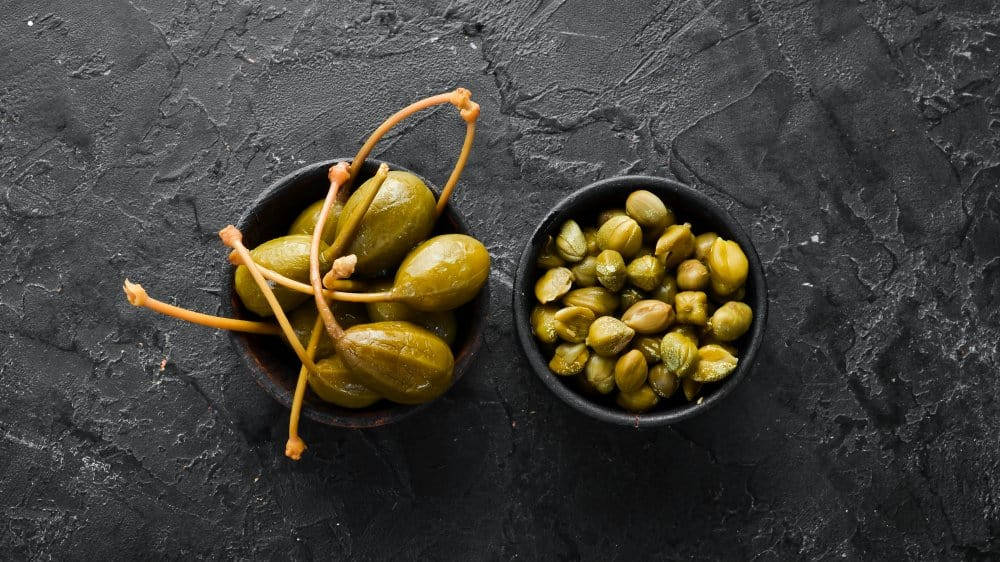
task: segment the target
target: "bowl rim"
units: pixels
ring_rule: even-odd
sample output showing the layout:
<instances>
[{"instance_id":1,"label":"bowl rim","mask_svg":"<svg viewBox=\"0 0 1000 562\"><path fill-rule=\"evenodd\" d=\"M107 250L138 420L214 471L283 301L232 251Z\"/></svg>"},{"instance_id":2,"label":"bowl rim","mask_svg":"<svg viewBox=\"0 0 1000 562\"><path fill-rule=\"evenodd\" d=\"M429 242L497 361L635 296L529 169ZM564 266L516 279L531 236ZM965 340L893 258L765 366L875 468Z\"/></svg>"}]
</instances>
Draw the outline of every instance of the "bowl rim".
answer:
<instances>
[{"instance_id":1,"label":"bowl rim","mask_svg":"<svg viewBox=\"0 0 1000 562\"><path fill-rule=\"evenodd\" d=\"M318 408L309 401L303 401L301 415L306 418L330 426L353 429L362 429L380 427L401 421L427 408L449 392L454 386L471 368L482 346L489 306L490 284L488 280L471 303L480 318L467 338L465 347L453 351L455 358L452 381L449 389L433 400L421 404L405 405L383 400L383 415L375 416L371 410L363 409L355 411L337 407L341 413ZM256 197L243 211L234 225L242 231L248 224L257 208L306 178L339 162L352 162L352 157L323 160L302 166L275 180ZM269 395L286 408L291 408L293 394L268 374L261 364L256 361L251 352L251 343L245 334L231 331L229 336L245 370L249 371L253 380ZM234 274L236 266L230 266L221 293L222 311L225 316L234 316L236 311L233 305L237 298L235 291ZM401 171L413 174L423 181L436 197L440 195L441 189L422 175L403 166L370 157L362 165L361 170L387 163L392 171ZM446 217L454 223L457 231L475 237L468 223L449 201L438 220Z\"/></svg>"},{"instance_id":2,"label":"bowl rim","mask_svg":"<svg viewBox=\"0 0 1000 562\"><path fill-rule=\"evenodd\" d=\"M737 387L754 367L765 330L768 310L768 291L761 261L752 240L737 220L720 204L692 186L667 178L642 175L626 175L602 179L579 188L559 201L539 223L526 243L520 257L513 282L512 301L514 312L514 323L521 349L535 373L552 392L571 407L593 418L617 425L637 428L654 427L672 424L703 413L719 403ZM638 189L647 189L662 196L666 193L671 197L684 200L687 205L699 208L715 222L731 232L748 257L749 267L748 281L755 287L755 297L751 305L755 312L746 349L735 372L702 401L660 411L635 414L601 405L572 389L550 370L530 329L530 311L535 303L532 287L536 256L546 235L552 234L561 222L574 217L573 212L592 197L621 197L621 191L631 192Z\"/></svg>"}]
</instances>

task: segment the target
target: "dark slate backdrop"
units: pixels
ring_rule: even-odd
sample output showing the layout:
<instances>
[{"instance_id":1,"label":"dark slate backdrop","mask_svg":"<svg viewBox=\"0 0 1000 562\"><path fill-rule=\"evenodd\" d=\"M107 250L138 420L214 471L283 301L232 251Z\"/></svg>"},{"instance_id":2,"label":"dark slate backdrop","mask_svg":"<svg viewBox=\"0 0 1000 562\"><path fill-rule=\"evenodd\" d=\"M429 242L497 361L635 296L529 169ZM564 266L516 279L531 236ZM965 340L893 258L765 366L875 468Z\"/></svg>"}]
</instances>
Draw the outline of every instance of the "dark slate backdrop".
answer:
<instances>
[{"instance_id":1,"label":"dark slate backdrop","mask_svg":"<svg viewBox=\"0 0 1000 562\"><path fill-rule=\"evenodd\" d=\"M461 559L824 558L828 559L985 558L1000 556L1000 357L1000 6L990 0L683 0L618 3L571 1L273 2L7 2L0 32L0 558L129 558ZM477 146L454 200L494 255L490 328L477 368L441 401L403 425L353 432L304 423L309 454L297 465L281 456L288 416L243 373L226 335L130 308L119 289L125 275L198 310L217 311L226 268L216 233L271 181L307 162L352 154L380 118L413 99L461 84L484 106ZM512 269L528 232L552 204L584 183L625 172L669 176L691 183L728 207L756 240L771 286L771 316L758 366L738 391L712 412L674 427L644 432L608 426L582 416L555 399L528 369L514 342L509 306ZM442 181L461 141L462 124L449 110L428 113L380 146L376 154Z\"/></svg>"}]
</instances>

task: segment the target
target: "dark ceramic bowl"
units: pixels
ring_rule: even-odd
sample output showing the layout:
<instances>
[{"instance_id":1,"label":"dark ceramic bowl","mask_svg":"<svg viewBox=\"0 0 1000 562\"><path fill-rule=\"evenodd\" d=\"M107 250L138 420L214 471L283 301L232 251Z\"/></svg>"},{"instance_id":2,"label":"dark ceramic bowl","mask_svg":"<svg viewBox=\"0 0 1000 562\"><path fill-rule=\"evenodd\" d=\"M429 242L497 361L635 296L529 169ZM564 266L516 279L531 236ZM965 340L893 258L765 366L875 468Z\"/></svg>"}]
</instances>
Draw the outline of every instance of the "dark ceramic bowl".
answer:
<instances>
[{"instance_id":1,"label":"dark ceramic bowl","mask_svg":"<svg viewBox=\"0 0 1000 562\"><path fill-rule=\"evenodd\" d=\"M767 313L767 291L761 263L751 240L740 225L718 204L693 188L668 179L644 176L622 176L599 181L582 188L557 204L536 229L520 258L513 287L513 305L518 339L534 371L553 392L572 407L590 416L606 422L634 427L651 427L669 424L691 417L707 410L723 399L745 378L752 367L763 336ZM574 219L584 226L595 223L597 214L604 209L623 208L628 195L636 189L645 189L659 196L675 213L679 221L691 223L696 233L712 231L739 244L747 255L749 266L745 300L754 310L754 320L748 333L735 343L739 350L739 363L736 371L719 384L705 386L706 392L701 403L687 403L679 391L670 400L663 400L651 411L640 414L631 414L619 408L611 397L594 397L582 394L574 383L574 377L558 377L548 367L549 357L544 356L530 328L530 313L537 302L534 295L534 286L540 274L535 265L536 258L548 235L555 235L564 221Z\"/></svg>"},{"instance_id":2,"label":"dark ceramic bowl","mask_svg":"<svg viewBox=\"0 0 1000 562\"><path fill-rule=\"evenodd\" d=\"M325 197L329 185L327 169L341 159L309 164L274 182L236 223L243 235L244 244L251 249L270 239L284 235L297 215L310 204ZM233 342L250 374L259 385L285 407L290 407L300 367L300 363L292 350L277 337L231 332ZM426 407L430 404L402 405L383 400L365 409L346 409L320 400L308 391L301 412L306 418L329 425L350 428L370 428L394 423ZM455 357L453 384L468 372L480 347L488 308L488 283L475 299L455 311L458 327L456 341L452 347ZM229 273L223 296L223 315L245 319L260 319L244 308L235 291L233 269ZM471 235L465 222L449 205L438 221L433 234L458 232ZM368 158L353 183L356 187L372 176L382 161ZM421 178L436 195L441 191L426 179ZM390 165L391 170L411 171L399 166Z\"/></svg>"}]
</instances>

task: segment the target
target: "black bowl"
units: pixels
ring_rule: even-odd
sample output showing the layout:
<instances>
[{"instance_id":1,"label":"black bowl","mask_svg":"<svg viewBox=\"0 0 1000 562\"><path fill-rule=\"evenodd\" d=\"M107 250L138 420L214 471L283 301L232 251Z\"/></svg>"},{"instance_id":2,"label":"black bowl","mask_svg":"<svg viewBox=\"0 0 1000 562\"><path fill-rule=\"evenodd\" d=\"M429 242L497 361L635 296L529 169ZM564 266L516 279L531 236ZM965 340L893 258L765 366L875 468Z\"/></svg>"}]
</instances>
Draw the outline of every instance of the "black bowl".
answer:
<instances>
[{"instance_id":1,"label":"black bowl","mask_svg":"<svg viewBox=\"0 0 1000 562\"><path fill-rule=\"evenodd\" d=\"M274 182L236 223L243 235L243 243L250 249L266 241L285 234L296 216L310 204L326 196L329 185L327 173L329 167L344 159L336 159L307 165ZM259 385L285 407L291 406L300 364L293 351L277 337L231 332L233 342L250 374ZM333 426L351 428L370 428L394 423L426 407L430 404L402 405L383 400L365 409L343 408L320 400L308 392L301 413L309 419ZM458 327L456 340L452 347L455 357L453 385L469 370L481 345L488 308L488 283L476 298L455 311ZM230 273L222 297L223 315L245 319L260 319L244 308L235 290L233 268ZM471 235L465 222L449 205L436 223L434 234L458 232ZM375 173L382 161L369 158L360 169L354 185L359 185ZM438 187L420 177L436 195L440 193ZM390 164L390 169L415 173L402 167Z\"/></svg>"},{"instance_id":2,"label":"black bowl","mask_svg":"<svg viewBox=\"0 0 1000 562\"><path fill-rule=\"evenodd\" d=\"M517 334L522 348L535 372L552 391L570 406L594 418L611 423L635 427L652 427L674 423L705 411L719 402L739 384L751 369L763 336L767 313L767 291L762 265L750 238L739 224L716 202L692 188L672 180L646 176L622 176L595 182L573 193L557 204L536 229L520 258L513 285L513 304ZM583 226L596 223L596 214L605 209L623 208L628 195L636 189L645 189L659 196L675 213L679 221L691 223L695 232L713 231L725 238L736 241L746 253L749 263L745 302L752 307L755 315L750 330L736 343L740 360L736 371L719 384L705 386L706 392L701 403L685 403L682 397L663 400L653 410L640 414L631 414L621 409L608 397L593 397L582 394L572 383L574 377L559 377L551 371L530 326L530 313L537 302L534 296L534 285L539 276L535 261L547 237L556 233L565 220L574 219Z\"/></svg>"}]
</instances>

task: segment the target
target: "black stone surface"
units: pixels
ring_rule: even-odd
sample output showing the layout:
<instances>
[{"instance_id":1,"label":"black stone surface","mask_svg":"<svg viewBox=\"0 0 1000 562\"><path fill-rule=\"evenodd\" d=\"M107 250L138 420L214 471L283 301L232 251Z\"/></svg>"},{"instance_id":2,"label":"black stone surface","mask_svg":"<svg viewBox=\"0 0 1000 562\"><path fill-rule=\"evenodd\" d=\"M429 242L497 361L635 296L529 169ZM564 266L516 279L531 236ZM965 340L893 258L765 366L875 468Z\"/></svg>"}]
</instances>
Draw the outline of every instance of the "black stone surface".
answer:
<instances>
[{"instance_id":1,"label":"black stone surface","mask_svg":"<svg viewBox=\"0 0 1000 562\"><path fill-rule=\"evenodd\" d=\"M517 2L457 0L416 2L132 2L17 2L4 4L0 40L0 557L14 559L210 558L401 559L975 559L1000 557L1000 356L1000 7L991 0ZM401 425L373 431L342 431L305 423L308 457L296 464L281 456L288 415L242 372L226 335L132 309L120 294L125 275L198 310L218 311L224 254L215 234L271 181L306 162L352 154L377 121L407 101L458 85L468 86L483 106L480 137L454 203L482 235L495 258L491 326L478 367L439 403ZM637 432L592 421L556 400L527 368L513 340L508 307L512 267L528 231L554 202L584 182L627 172L672 176L699 187L744 221L765 261L772 298L768 336L757 370L719 408L669 429ZM462 139L459 118L448 110L429 113L382 144L376 155L443 179Z\"/></svg>"}]
</instances>

